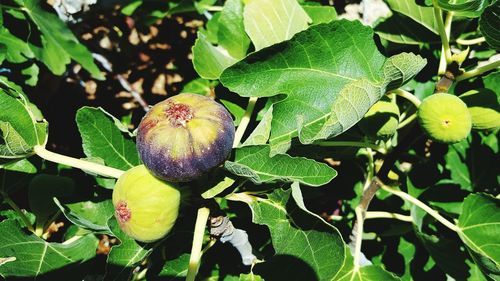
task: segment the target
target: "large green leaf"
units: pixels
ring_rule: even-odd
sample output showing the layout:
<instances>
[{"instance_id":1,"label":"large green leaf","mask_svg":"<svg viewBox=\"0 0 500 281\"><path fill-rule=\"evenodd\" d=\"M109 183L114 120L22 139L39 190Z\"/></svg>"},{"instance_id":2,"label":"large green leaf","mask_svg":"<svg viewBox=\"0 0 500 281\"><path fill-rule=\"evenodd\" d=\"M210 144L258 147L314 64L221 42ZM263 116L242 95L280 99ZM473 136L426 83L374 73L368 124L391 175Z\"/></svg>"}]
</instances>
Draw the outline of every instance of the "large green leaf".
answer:
<instances>
[{"instance_id":1,"label":"large green leaf","mask_svg":"<svg viewBox=\"0 0 500 281\"><path fill-rule=\"evenodd\" d=\"M243 201L249 205L253 214L253 222L258 224L265 225L269 228L271 234L272 244L277 255L288 255L293 256L303 261L314 270L319 280L336 280L331 277L336 276L343 265L345 261L345 245L340 234L337 229L317 217L301 210L294 201L291 196L291 190L285 191L276 188L272 193L268 194L266 199L258 198L240 194L232 199ZM290 269L284 267L279 270L285 272Z\"/></svg>"},{"instance_id":2,"label":"large green leaf","mask_svg":"<svg viewBox=\"0 0 500 281\"><path fill-rule=\"evenodd\" d=\"M104 76L94 62L92 55L86 47L80 43L71 31L55 14L45 11L41 6L42 1L38 0L23 0L23 9L29 16L36 25L42 34L41 41L43 46L39 47L30 45L36 57L42 61L54 74L61 75L65 72L67 64L73 59L79 63L97 79L104 79Z\"/></svg>"},{"instance_id":3,"label":"large green leaf","mask_svg":"<svg viewBox=\"0 0 500 281\"><path fill-rule=\"evenodd\" d=\"M468 247L474 260L485 274L497 281L500 276L500 239L498 235L500 232L500 199L484 194L470 194L464 201L461 214L458 221L458 226L460 229L459 236Z\"/></svg>"},{"instance_id":4,"label":"large green leaf","mask_svg":"<svg viewBox=\"0 0 500 281\"><path fill-rule=\"evenodd\" d=\"M378 50L373 38L373 31L359 22L342 20L313 26L295 36L290 40L254 53L224 71L221 77L222 83L232 91L242 96L268 97L283 93L288 97L274 105L270 142L273 153L286 151L289 147L291 138L299 135L301 143L310 143L316 140L328 138L340 134L358 122L371 106L390 88L396 88L403 84L420 71L427 61L412 54L405 53L386 59Z\"/></svg>"},{"instance_id":5,"label":"large green leaf","mask_svg":"<svg viewBox=\"0 0 500 281\"><path fill-rule=\"evenodd\" d=\"M413 0L409 1L405 0L388 0L387 2L390 8L395 11L400 13L410 18L421 25L425 27L433 33L438 34L438 27L437 22L434 17L433 8L419 5Z\"/></svg>"},{"instance_id":6,"label":"large green leaf","mask_svg":"<svg viewBox=\"0 0 500 281\"><path fill-rule=\"evenodd\" d=\"M479 28L481 32L485 38L487 43L493 48L499 50L500 48L500 28L499 30L500 22L500 1L495 1L488 7L487 7L481 15L479 21Z\"/></svg>"},{"instance_id":7,"label":"large green leaf","mask_svg":"<svg viewBox=\"0 0 500 281\"><path fill-rule=\"evenodd\" d=\"M355 271L353 265L353 257L348 250L346 260L344 266L336 277L329 280L344 281L377 281L381 280L388 281L393 281L400 280L399 278L389 272L378 266L364 266Z\"/></svg>"},{"instance_id":8,"label":"large green leaf","mask_svg":"<svg viewBox=\"0 0 500 281\"><path fill-rule=\"evenodd\" d=\"M94 235L88 235L81 238L68 244L52 243L47 242L38 237L33 234L28 234L19 228L18 222L11 220L0 221L0 258L10 257L13 261L0 265L0 276L6 277L19 276L29 277L34 280L44 277L51 273L56 276L58 270L65 268L69 270L75 266L84 262L94 257L98 242ZM47 280L54 280L55 276L51 276L54 278Z\"/></svg>"},{"instance_id":9,"label":"large green leaf","mask_svg":"<svg viewBox=\"0 0 500 281\"><path fill-rule=\"evenodd\" d=\"M138 154L134 141L124 135L121 129L116 124L117 120L100 108L83 107L79 109L76 116L76 120L83 142L83 147L85 154L89 157L94 157L101 158L109 166L120 169L127 170L141 163Z\"/></svg>"},{"instance_id":10,"label":"large green leaf","mask_svg":"<svg viewBox=\"0 0 500 281\"><path fill-rule=\"evenodd\" d=\"M215 46L211 44L206 36L202 33L198 31L198 37L196 40L192 50L193 52L193 66L196 71L202 78L207 79L218 79L221 73L228 67L235 63L237 59L231 56L225 49L220 46Z\"/></svg>"},{"instance_id":11,"label":"large green leaf","mask_svg":"<svg viewBox=\"0 0 500 281\"><path fill-rule=\"evenodd\" d=\"M438 0L439 6L445 10L454 12L458 16L462 16L471 18L475 18L480 16L483 12L486 7L490 2L490 0Z\"/></svg>"},{"instance_id":12,"label":"large green leaf","mask_svg":"<svg viewBox=\"0 0 500 281\"><path fill-rule=\"evenodd\" d=\"M270 149L268 145L262 146L247 146L236 149L235 161L225 161L225 168L237 175L247 177L257 184L265 182L273 182L278 180L285 181L298 181L304 184L312 186L320 186L325 184L332 180L338 174L334 169L323 163L319 163L314 160L301 157L292 157L286 154L269 157Z\"/></svg>"},{"instance_id":13,"label":"large green leaf","mask_svg":"<svg viewBox=\"0 0 500 281\"><path fill-rule=\"evenodd\" d=\"M0 76L0 111L0 158L14 159L23 158L32 154L34 145L45 144L47 137L47 128L48 124L44 121L42 116L39 116L39 112L34 105L30 103L19 87Z\"/></svg>"},{"instance_id":14,"label":"large green leaf","mask_svg":"<svg viewBox=\"0 0 500 281\"><path fill-rule=\"evenodd\" d=\"M149 248L149 244L140 245L121 230L116 219L113 217L108 220L108 227L116 237L120 240L120 244L112 247L107 260L106 273L105 280L129 280L136 265L150 255L153 250Z\"/></svg>"},{"instance_id":15,"label":"large green leaf","mask_svg":"<svg viewBox=\"0 0 500 281\"><path fill-rule=\"evenodd\" d=\"M311 2L307 3L307 4L302 6L302 7L307 14L308 14L311 19L313 24L327 23L337 18L337 14L335 8L330 6L312 5L310 5Z\"/></svg>"},{"instance_id":16,"label":"large green leaf","mask_svg":"<svg viewBox=\"0 0 500 281\"><path fill-rule=\"evenodd\" d=\"M297 33L308 28L308 23L312 21L304 10L296 0L253 0L245 5L244 12L244 23L246 32L250 37L254 45L256 50L259 50L277 43L290 39Z\"/></svg>"}]
</instances>

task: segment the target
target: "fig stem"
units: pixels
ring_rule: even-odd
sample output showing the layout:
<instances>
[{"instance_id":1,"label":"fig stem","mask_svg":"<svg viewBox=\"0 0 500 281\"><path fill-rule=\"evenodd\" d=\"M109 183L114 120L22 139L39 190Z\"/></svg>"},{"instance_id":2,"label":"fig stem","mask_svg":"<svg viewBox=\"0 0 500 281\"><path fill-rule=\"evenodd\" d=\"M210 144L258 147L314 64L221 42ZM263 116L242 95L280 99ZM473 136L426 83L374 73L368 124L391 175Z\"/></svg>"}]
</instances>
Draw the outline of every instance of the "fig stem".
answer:
<instances>
[{"instance_id":1,"label":"fig stem","mask_svg":"<svg viewBox=\"0 0 500 281\"><path fill-rule=\"evenodd\" d=\"M28 218L25 214L18 206L10 197L6 192L2 191L0 191L0 195L2 195L4 202L8 204L21 218L28 229L30 231L34 233L35 231L32 224L31 223Z\"/></svg>"},{"instance_id":2,"label":"fig stem","mask_svg":"<svg viewBox=\"0 0 500 281\"><path fill-rule=\"evenodd\" d=\"M451 29L452 14L453 13L449 12L446 19L447 25L443 22L442 14L442 10L439 8L437 0L432 0L433 4L434 16L438 26L438 30L442 43L442 50L440 63L439 67L438 74L443 74L446 70L446 66L452 62L451 55L451 50L450 48L447 29Z\"/></svg>"},{"instance_id":3,"label":"fig stem","mask_svg":"<svg viewBox=\"0 0 500 281\"><path fill-rule=\"evenodd\" d=\"M117 169L96 163L75 158L56 153L46 150L46 148L40 145L36 145L34 149L35 154L44 159L49 161L66 165L83 170L84 171L96 174L107 177L114 178L119 178L124 172L123 170Z\"/></svg>"},{"instance_id":4,"label":"fig stem","mask_svg":"<svg viewBox=\"0 0 500 281\"><path fill-rule=\"evenodd\" d=\"M209 208L203 207L198 210L197 217L195 225L193 241L190 258L187 275L186 277L186 281L194 281L199 268L200 261L201 257L201 253L205 229L210 212Z\"/></svg>"},{"instance_id":5,"label":"fig stem","mask_svg":"<svg viewBox=\"0 0 500 281\"><path fill-rule=\"evenodd\" d=\"M258 99L257 97L250 97L244 114L235 133L235 136L233 144L233 148L234 148L238 147L245 132L247 127L249 124L251 116L252 116L255 105Z\"/></svg>"},{"instance_id":6,"label":"fig stem","mask_svg":"<svg viewBox=\"0 0 500 281\"><path fill-rule=\"evenodd\" d=\"M382 154L385 154L386 152L384 148L372 143L363 142L351 141L320 141L322 142L318 142L312 143L315 145L327 147L339 147L344 146L351 147L370 148Z\"/></svg>"},{"instance_id":7,"label":"fig stem","mask_svg":"<svg viewBox=\"0 0 500 281\"><path fill-rule=\"evenodd\" d=\"M480 38L468 39L456 39L456 43L462 45L468 46L482 43L486 41L485 37L478 37Z\"/></svg>"},{"instance_id":8,"label":"fig stem","mask_svg":"<svg viewBox=\"0 0 500 281\"><path fill-rule=\"evenodd\" d=\"M400 220L401 221L409 222L413 222L413 218L411 216L394 213L387 212L381 211L367 211L365 215L365 219L366 219L387 218Z\"/></svg>"},{"instance_id":9,"label":"fig stem","mask_svg":"<svg viewBox=\"0 0 500 281\"><path fill-rule=\"evenodd\" d=\"M436 211L428 206L424 203L416 198L406 193L392 188L380 182L380 187L384 190L392 194L397 196L406 201L411 203L420 208L433 217L438 221L451 230L458 233L460 232L460 228L453 223L452 223L442 216Z\"/></svg>"},{"instance_id":10,"label":"fig stem","mask_svg":"<svg viewBox=\"0 0 500 281\"><path fill-rule=\"evenodd\" d=\"M391 92L394 93L397 95L406 99L415 105L416 109L417 108L419 107L421 103L420 99L411 93L401 89L397 89Z\"/></svg>"},{"instance_id":11,"label":"fig stem","mask_svg":"<svg viewBox=\"0 0 500 281\"><path fill-rule=\"evenodd\" d=\"M456 79L457 82L480 75L491 70L493 70L499 67L500 67L500 59L496 61L492 62L482 66L466 72L458 76Z\"/></svg>"},{"instance_id":12,"label":"fig stem","mask_svg":"<svg viewBox=\"0 0 500 281\"><path fill-rule=\"evenodd\" d=\"M406 126L416 119L417 118L417 114L415 113L411 115L400 123L399 124L397 129L400 129Z\"/></svg>"}]
</instances>

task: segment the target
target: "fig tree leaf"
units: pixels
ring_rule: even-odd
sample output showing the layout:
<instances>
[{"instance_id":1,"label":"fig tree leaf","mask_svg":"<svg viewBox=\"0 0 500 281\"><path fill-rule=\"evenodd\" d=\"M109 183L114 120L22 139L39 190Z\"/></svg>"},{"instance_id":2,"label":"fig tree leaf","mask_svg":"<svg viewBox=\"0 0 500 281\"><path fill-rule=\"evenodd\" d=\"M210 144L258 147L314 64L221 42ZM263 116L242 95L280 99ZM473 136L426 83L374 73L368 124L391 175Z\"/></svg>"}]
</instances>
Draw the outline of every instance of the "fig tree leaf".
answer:
<instances>
[{"instance_id":1,"label":"fig tree leaf","mask_svg":"<svg viewBox=\"0 0 500 281\"><path fill-rule=\"evenodd\" d=\"M245 30L251 39L257 51L264 48L272 45L292 38L295 34L308 28L308 24L312 20L296 0L276 0L272 1L264 0L252 0L244 6L244 22Z\"/></svg>"},{"instance_id":2,"label":"fig tree leaf","mask_svg":"<svg viewBox=\"0 0 500 281\"><path fill-rule=\"evenodd\" d=\"M198 37L193 47L193 64L196 71L203 79L218 79L222 71L245 56L250 43L250 40L245 32L243 24L243 6L240 0L230 0L225 3L222 11L218 15L217 21L212 20L208 22L212 25L207 27L208 30L205 35L203 32L198 32ZM215 40L219 45L213 46Z\"/></svg>"},{"instance_id":3,"label":"fig tree leaf","mask_svg":"<svg viewBox=\"0 0 500 281\"><path fill-rule=\"evenodd\" d=\"M376 33L382 38L395 43L413 45L420 45L426 43L440 43L440 39L438 35L434 33L421 24L406 16L396 12L392 16L378 23L375 28Z\"/></svg>"},{"instance_id":4,"label":"fig tree leaf","mask_svg":"<svg viewBox=\"0 0 500 281\"><path fill-rule=\"evenodd\" d=\"M70 195L74 190L75 184L72 178L45 174L39 174L33 178L29 185L28 194L28 201L32 212L36 215L37 221L37 225L43 226L48 219L57 212L58 208L54 202L52 197L64 197Z\"/></svg>"},{"instance_id":5,"label":"fig tree leaf","mask_svg":"<svg viewBox=\"0 0 500 281\"><path fill-rule=\"evenodd\" d=\"M337 18L337 14L335 8L330 6L310 5L303 5L302 7L311 19L313 24L327 23Z\"/></svg>"},{"instance_id":6,"label":"fig tree leaf","mask_svg":"<svg viewBox=\"0 0 500 281\"><path fill-rule=\"evenodd\" d=\"M205 79L218 79L223 70L235 63L237 59L231 56L225 49L220 46L215 46L210 43L207 38L202 32L198 32L198 36L193 47L193 66L196 71L200 76Z\"/></svg>"},{"instance_id":7,"label":"fig tree leaf","mask_svg":"<svg viewBox=\"0 0 500 281\"><path fill-rule=\"evenodd\" d=\"M197 78L187 83L184 87L181 92L184 93L193 93L208 96L212 94L213 90L217 85L219 81L212 81L200 78Z\"/></svg>"},{"instance_id":8,"label":"fig tree leaf","mask_svg":"<svg viewBox=\"0 0 500 281\"><path fill-rule=\"evenodd\" d=\"M15 63L21 63L27 61L27 59L35 57L33 53L26 42L17 37L10 33L8 29L4 27L0 27L0 41L2 45L5 45L6 49L6 58L8 62Z\"/></svg>"},{"instance_id":9,"label":"fig tree leaf","mask_svg":"<svg viewBox=\"0 0 500 281\"><path fill-rule=\"evenodd\" d=\"M387 59L379 52L373 39L373 30L356 21L341 20L313 26L295 36L291 39L254 53L224 71L220 78L223 85L242 96L265 97L286 94L286 98L274 104L270 142L273 154L285 152L289 148L291 138L298 136L301 142L305 144L335 136L345 131L358 122L373 104L389 89L394 89L405 83L420 71L426 63L425 59L409 53L403 53Z\"/></svg>"},{"instance_id":10,"label":"fig tree leaf","mask_svg":"<svg viewBox=\"0 0 500 281\"><path fill-rule=\"evenodd\" d=\"M438 26L434 16L433 8L417 5L416 1L396 0L388 0L387 2L390 8L395 11L410 18L417 23L418 23L426 28L430 31L437 35L438 34Z\"/></svg>"},{"instance_id":11,"label":"fig tree leaf","mask_svg":"<svg viewBox=\"0 0 500 281\"><path fill-rule=\"evenodd\" d=\"M378 266L373 265L360 267L356 272L353 267L354 261L352 256L347 249L347 257L344 266L336 277L329 280L348 281L377 281L379 280L396 281L401 279L391 273Z\"/></svg>"},{"instance_id":12,"label":"fig tree leaf","mask_svg":"<svg viewBox=\"0 0 500 281\"><path fill-rule=\"evenodd\" d=\"M246 177L258 184L266 182L283 181L297 181L310 186L320 186L325 184L332 180L338 174L334 169L323 163L319 163L314 160L301 157L292 157L285 154L281 154L269 157L270 149L268 145L262 146L247 146L236 149L234 161L225 161L225 168L235 175Z\"/></svg>"},{"instance_id":13,"label":"fig tree leaf","mask_svg":"<svg viewBox=\"0 0 500 281\"><path fill-rule=\"evenodd\" d=\"M33 146L41 144L45 144L47 137L47 129L48 125L38 114L38 109L28 101L27 97L23 94L18 86L4 78L0 76L0 108L2 109L0 112L0 158L9 159L16 159L25 157L33 154Z\"/></svg>"},{"instance_id":14,"label":"fig tree leaf","mask_svg":"<svg viewBox=\"0 0 500 281\"><path fill-rule=\"evenodd\" d=\"M121 230L116 219L113 217L108 220L108 226L114 236L120 240L120 244L112 247L107 260L105 281L114 280L130 280L133 271L136 265L151 254L152 250L149 246L149 244L142 244L140 245Z\"/></svg>"},{"instance_id":15,"label":"fig tree leaf","mask_svg":"<svg viewBox=\"0 0 500 281\"><path fill-rule=\"evenodd\" d=\"M243 20L243 4L241 0L227 0L224 5L223 9L220 14L219 20L218 37L218 42L222 47L226 49L231 56L237 59L243 58L246 54L250 43L250 39L245 32Z\"/></svg>"},{"instance_id":16,"label":"fig tree leaf","mask_svg":"<svg viewBox=\"0 0 500 281\"><path fill-rule=\"evenodd\" d=\"M94 62L92 55L88 49L84 45L80 44L78 40L68 27L54 14L46 11L41 6L42 1L38 0L23 0L22 3L24 7L23 9L35 24L42 34L41 40L42 46L40 47L31 44L30 46L35 56L39 59L56 75L62 75L66 69L66 65L73 59L82 65L94 78L103 80L104 76Z\"/></svg>"},{"instance_id":17,"label":"fig tree leaf","mask_svg":"<svg viewBox=\"0 0 500 281\"><path fill-rule=\"evenodd\" d=\"M242 281L264 281L264 280L261 276L257 275L256 275L251 272L252 273L246 274L240 274L239 279L237 280Z\"/></svg>"},{"instance_id":18,"label":"fig tree leaf","mask_svg":"<svg viewBox=\"0 0 500 281\"><path fill-rule=\"evenodd\" d=\"M457 224L460 230L459 235L462 240L467 246L475 262L485 274L495 280L500 278L500 239L498 235L500 228L500 199L484 194L472 194L465 198L462 208L462 213L459 217Z\"/></svg>"},{"instance_id":19,"label":"fig tree leaf","mask_svg":"<svg viewBox=\"0 0 500 281\"><path fill-rule=\"evenodd\" d=\"M28 77L25 82L27 85L35 87L38 81L39 67L34 63L30 65L32 66L27 67L20 72L24 75L27 75Z\"/></svg>"},{"instance_id":20,"label":"fig tree leaf","mask_svg":"<svg viewBox=\"0 0 500 281\"><path fill-rule=\"evenodd\" d=\"M481 15L479 21L479 28L481 32L485 38L487 43L493 48L500 51L500 31L498 27L500 26L500 1L494 1L491 5L487 7Z\"/></svg>"},{"instance_id":21,"label":"fig tree leaf","mask_svg":"<svg viewBox=\"0 0 500 281\"><path fill-rule=\"evenodd\" d=\"M167 278L166 280L176 280L176 278L183 278L185 277L187 273L187 269L189 265L190 254L186 253L182 254L177 258L173 260L167 260L165 264L159 274L160 277Z\"/></svg>"},{"instance_id":22,"label":"fig tree leaf","mask_svg":"<svg viewBox=\"0 0 500 281\"><path fill-rule=\"evenodd\" d=\"M438 0L438 4L441 8L445 10L454 12L457 16L461 16L471 18L475 18L480 16L483 12L486 7L490 2L489 0L457 0L459 1L451 0Z\"/></svg>"},{"instance_id":23,"label":"fig tree leaf","mask_svg":"<svg viewBox=\"0 0 500 281\"><path fill-rule=\"evenodd\" d=\"M67 219L74 224L82 228L90 230L97 233L103 233L112 235L108 227L107 222L114 212L114 208L111 200L106 200L98 202L89 201L85 201L73 203L63 204L56 198L53 198L55 203Z\"/></svg>"},{"instance_id":24,"label":"fig tree leaf","mask_svg":"<svg viewBox=\"0 0 500 281\"><path fill-rule=\"evenodd\" d=\"M16 260L0 265L0 276L9 277L28 277L34 280L41 279L51 273L56 275L58 270L65 268L71 268L70 265L76 266L94 257L96 252L98 241L93 234L84 236L68 244L54 243L50 243L34 235L21 230L17 222L13 220L5 220L0 223L0 257L10 257Z\"/></svg>"},{"instance_id":25,"label":"fig tree leaf","mask_svg":"<svg viewBox=\"0 0 500 281\"><path fill-rule=\"evenodd\" d=\"M96 157L100 158L109 166L120 169L127 170L140 164L140 160L138 154L134 141L127 136L126 137L114 122L120 122L112 117L101 108L84 107L79 109L76 115L76 120L82 139L83 147L85 154L89 157Z\"/></svg>"},{"instance_id":26,"label":"fig tree leaf","mask_svg":"<svg viewBox=\"0 0 500 281\"><path fill-rule=\"evenodd\" d=\"M231 199L246 202L251 209L253 214L252 219L254 223L266 225L271 233L272 245L277 255L288 255L299 259L308 264L314 271L319 280L337 280L333 277L336 276L345 262L346 248L341 236L337 229L324 221L317 218L298 208L291 196L291 190L285 191L276 188L272 193L268 194L266 199L253 197L242 194L237 194ZM280 268L281 272L286 272L288 268Z\"/></svg>"}]
</instances>

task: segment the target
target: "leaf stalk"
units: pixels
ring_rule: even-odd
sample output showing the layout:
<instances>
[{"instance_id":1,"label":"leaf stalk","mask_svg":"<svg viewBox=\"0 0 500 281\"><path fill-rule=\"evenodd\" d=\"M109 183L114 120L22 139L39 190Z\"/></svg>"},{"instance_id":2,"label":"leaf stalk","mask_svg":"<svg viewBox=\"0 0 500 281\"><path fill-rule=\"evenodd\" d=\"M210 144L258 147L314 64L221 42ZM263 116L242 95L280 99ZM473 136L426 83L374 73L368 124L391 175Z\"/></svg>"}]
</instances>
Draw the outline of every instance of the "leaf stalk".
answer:
<instances>
[{"instance_id":1,"label":"leaf stalk","mask_svg":"<svg viewBox=\"0 0 500 281\"><path fill-rule=\"evenodd\" d=\"M233 148L235 148L239 146L248 125L249 125L251 116L252 116L255 105L258 99L257 97L250 97L248 103L247 107L243 116L235 133L235 138L233 144Z\"/></svg>"},{"instance_id":2,"label":"leaf stalk","mask_svg":"<svg viewBox=\"0 0 500 281\"><path fill-rule=\"evenodd\" d=\"M56 153L46 150L46 148L40 145L36 145L34 149L35 154L44 159L49 161L66 165L83 170L84 171L100 175L106 177L115 178L119 178L125 171L96 163L75 158Z\"/></svg>"},{"instance_id":3,"label":"leaf stalk","mask_svg":"<svg viewBox=\"0 0 500 281\"><path fill-rule=\"evenodd\" d=\"M457 82L477 76L489 71L493 70L499 67L500 67L500 59L496 61L492 62L482 66L466 72L458 76L456 79Z\"/></svg>"}]
</instances>

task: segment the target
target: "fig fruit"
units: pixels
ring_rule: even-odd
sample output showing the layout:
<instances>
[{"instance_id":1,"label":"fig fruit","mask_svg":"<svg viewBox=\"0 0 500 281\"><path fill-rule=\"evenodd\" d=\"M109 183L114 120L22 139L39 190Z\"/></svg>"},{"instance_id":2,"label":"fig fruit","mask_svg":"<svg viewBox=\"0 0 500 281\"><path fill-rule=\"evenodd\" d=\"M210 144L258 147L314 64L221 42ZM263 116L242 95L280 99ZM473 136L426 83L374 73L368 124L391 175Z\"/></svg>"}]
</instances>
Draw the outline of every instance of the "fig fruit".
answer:
<instances>
[{"instance_id":1,"label":"fig fruit","mask_svg":"<svg viewBox=\"0 0 500 281\"><path fill-rule=\"evenodd\" d=\"M467 106L471 115L472 123L472 128L479 130L492 130L500 126L500 105L497 94L493 91L489 89L481 89L479 90L471 90L459 96L463 100Z\"/></svg>"},{"instance_id":2,"label":"fig fruit","mask_svg":"<svg viewBox=\"0 0 500 281\"><path fill-rule=\"evenodd\" d=\"M398 127L399 123L399 118L400 114L399 107L388 98L385 96L373 105L363 117L358 124L360 128L368 137L376 139L381 138L388 138L392 136L396 131Z\"/></svg>"},{"instance_id":3,"label":"fig fruit","mask_svg":"<svg viewBox=\"0 0 500 281\"><path fill-rule=\"evenodd\" d=\"M175 182L184 182L193 180L225 161L229 157L234 139L235 132L232 118L230 114L222 105L207 97L194 94L183 93L169 98L153 106L140 122L137 134L137 146L141 160L154 175L165 180Z\"/></svg>"},{"instance_id":4,"label":"fig fruit","mask_svg":"<svg viewBox=\"0 0 500 281\"><path fill-rule=\"evenodd\" d=\"M427 97L422 102L417 111L417 117L420 124L425 133L432 139L438 142L445 143L454 143L462 140L467 137L471 130L472 125L470 113L465 103L457 96L445 93L438 93Z\"/></svg>"},{"instance_id":5,"label":"fig fruit","mask_svg":"<svg viewBox=\"0 0 500 281\"><path fill-rule=\"evenodd\" d=\"M134 239L143 242L151 242L162 238L169 233L173 226L178 215L181 198L181 194L174 183L165 182L152 175L144 165L140 165L130 169L123 174L117 181L112 194L112 199L115 210L115 216L122 231Z\"/></svg>"}]
</instances>

